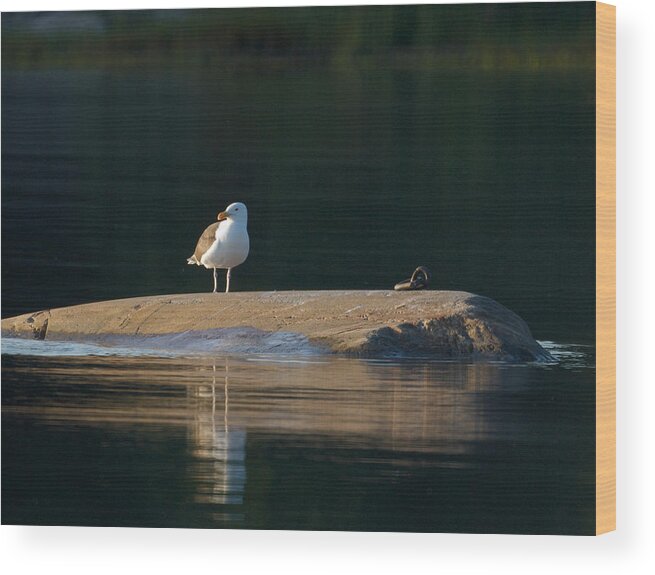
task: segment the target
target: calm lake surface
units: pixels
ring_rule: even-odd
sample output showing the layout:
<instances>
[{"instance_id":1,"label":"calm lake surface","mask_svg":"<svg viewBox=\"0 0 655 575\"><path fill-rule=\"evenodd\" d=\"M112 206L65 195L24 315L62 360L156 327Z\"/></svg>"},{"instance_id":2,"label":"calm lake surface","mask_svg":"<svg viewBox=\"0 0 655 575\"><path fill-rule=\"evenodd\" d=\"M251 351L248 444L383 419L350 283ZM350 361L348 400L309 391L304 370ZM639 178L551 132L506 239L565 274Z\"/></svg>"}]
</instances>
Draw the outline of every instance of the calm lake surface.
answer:
<instances>
[{"instance_id":1,"label":"calm lake surface","mask_svg":"<svg viewBox=\"0 0 655 575\"><path fill-rule=\"evenodd\" d=\"M188 65L99 66L55 65L2 67L2 316L111 298L212 290L211 272L185 264L200 233L230 201L244 201L249 208L250 258L231 277L234 290L341 289L389 289L422 264L432 269L435 289L464 290L491 297L521 315L560 361L557 365L469 364L397 359L359 360L310 355L143 356L116 351L3 340L2 350L2 522L20 524L586 534L594 531L595 86L593 70L529 67L494 69L416 65L320 65L268 56L251 57L248 64L190 59Z\"/></svg>"},{"instance_id":2,"label":"calm lake surface","mask_svg":"<svg viewBox=\"0 0 655 575\"><path fill-rule=\"evenodd\" d=\"M317 356L262 356L182 358L3 355L2 480L2 523L223 528L591 534L594 526L594 372L591 348L553 349L561 361L557 366L519 366L418 361L359 360ZM75 353L74 346L68 346L50 353Z\"/></svg>"}]
</instances>

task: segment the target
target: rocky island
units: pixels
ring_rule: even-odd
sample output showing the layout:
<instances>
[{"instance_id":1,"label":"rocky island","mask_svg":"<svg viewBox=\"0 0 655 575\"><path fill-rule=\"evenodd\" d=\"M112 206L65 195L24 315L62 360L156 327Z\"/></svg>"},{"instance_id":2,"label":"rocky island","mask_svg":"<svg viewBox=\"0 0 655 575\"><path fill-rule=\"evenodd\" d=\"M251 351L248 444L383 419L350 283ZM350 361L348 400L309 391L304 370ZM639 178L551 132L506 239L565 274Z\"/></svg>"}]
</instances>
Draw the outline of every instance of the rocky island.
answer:
<instances>
[{"instance_id":1,"label":"rocky island","mask_svg":"<svg viewBox=\"0 0 655 575\"><path fill-rule=\"evenodd\" d=\"M183 352L207 352L222 350L221 341L229 337L235 351L249 352L282 350L292 352L296 347L307 346L314 350L360 357L415 355L441 359L524 362L551 360L550 356L533 337L527 325L519 316L490 298L460 291L435 291L341 290L332 291L243 292L220 294L189 294L149 296L99 302L39 311L1 320L3 336L115 345L173 349Z\"/></svg>"}]
</instances>

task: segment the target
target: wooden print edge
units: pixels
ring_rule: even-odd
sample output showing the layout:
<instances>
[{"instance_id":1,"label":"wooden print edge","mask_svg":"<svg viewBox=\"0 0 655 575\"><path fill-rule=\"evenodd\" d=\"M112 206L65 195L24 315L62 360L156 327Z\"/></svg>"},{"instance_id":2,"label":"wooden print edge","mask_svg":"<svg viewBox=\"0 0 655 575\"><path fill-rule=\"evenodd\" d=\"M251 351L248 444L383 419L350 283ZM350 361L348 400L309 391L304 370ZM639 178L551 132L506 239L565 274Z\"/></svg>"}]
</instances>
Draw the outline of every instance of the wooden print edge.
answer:
<instances>
[{"instance_id":1,"label":"wooden print edge","mask_svg":"<svg viewBox=\"0 0 655 575\"><path fill-rule=\"evenodd\" d=\"M616 530L616 312L616 45L616 6L596 2L596 355L597 359L596 398L596 535Z\"/></svg>"}]
</instances>

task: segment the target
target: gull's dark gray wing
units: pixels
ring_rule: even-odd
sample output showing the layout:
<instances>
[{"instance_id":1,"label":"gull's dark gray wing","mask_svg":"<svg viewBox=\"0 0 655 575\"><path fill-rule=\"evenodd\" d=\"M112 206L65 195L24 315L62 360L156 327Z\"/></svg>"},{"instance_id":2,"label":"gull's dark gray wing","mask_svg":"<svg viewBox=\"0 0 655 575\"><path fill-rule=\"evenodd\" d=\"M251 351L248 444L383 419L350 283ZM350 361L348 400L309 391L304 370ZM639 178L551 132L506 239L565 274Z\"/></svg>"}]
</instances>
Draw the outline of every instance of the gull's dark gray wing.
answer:
<instances>
[{"instance_id":1,"label":"gull's dark gray wing","mask_svg":"<svg viewBox=\"0 0 655 575\"><path fill-rule=\"evenodd\" d=\"M199 239L193 255L187 260L189 264L194 264L201 265L201 257L211 246L215 240L216 231L221 222L217 221L206 228Z\"/></svg>"}]
</instances>

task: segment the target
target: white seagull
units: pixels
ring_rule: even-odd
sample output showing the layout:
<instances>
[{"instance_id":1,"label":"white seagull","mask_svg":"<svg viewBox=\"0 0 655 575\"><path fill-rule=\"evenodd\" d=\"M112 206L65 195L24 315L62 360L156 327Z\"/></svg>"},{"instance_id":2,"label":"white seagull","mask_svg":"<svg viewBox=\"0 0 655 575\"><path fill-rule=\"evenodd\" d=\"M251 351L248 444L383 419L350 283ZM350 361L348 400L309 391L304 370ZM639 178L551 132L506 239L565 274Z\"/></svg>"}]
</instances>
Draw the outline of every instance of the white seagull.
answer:
<instances>
[{"instance_id":1,"label":"white seagull","mask_svg":"<svg viewBox=\"0 0 655 575\"><path fill-rule=\"evenodd\" d=\"M213 268L214 282L213 294L217 292L217 268L227 269L226 284L226 293L229 292L231 269L239 265L245 261L249 252L249 238L247 230L247 207L242 203L238 202L230 204L223 212L218 213L217 221L206 228L199 239L193 255L187 259L188 264L204 265L208 269Z\"/></svg>"}]
</instances>

